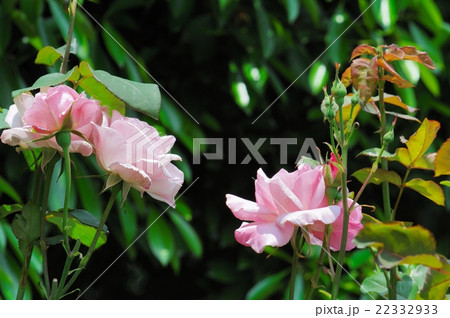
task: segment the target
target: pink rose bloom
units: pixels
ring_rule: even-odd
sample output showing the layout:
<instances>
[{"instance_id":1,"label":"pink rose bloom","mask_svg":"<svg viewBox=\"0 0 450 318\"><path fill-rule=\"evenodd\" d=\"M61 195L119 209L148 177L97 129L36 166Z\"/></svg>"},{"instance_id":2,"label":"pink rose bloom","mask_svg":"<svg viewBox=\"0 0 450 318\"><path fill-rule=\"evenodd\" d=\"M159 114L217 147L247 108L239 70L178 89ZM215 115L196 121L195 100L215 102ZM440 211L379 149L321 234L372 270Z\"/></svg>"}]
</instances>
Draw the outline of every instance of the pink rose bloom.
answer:
<instances>
[{"instance_id":1,"label":"pink rose bloom","mask_svg":"<svg viewBox=\"0 0 450 318\"><path fill-rule=\"evenodd\" d=\"M45 92L42 91L34 96L30 94L24 93L18 96L14 100L15 104L10 107L6 117L6 121L11 128L4 131L1 136L2 142L13 146L19 145L25 148L30 147L34 148L43 147L49 147L62 151L61 147L57 144L55 137L45 140L36 141L36 140L53 134L63 129L68 129L76 131L82 135L87 139L91 138L92 126L91 122L97 123L101 123L102 119L102 111L98 101L92 100L87 98L84 92L80 94L68 86L60 85L61 86L51 87ZM81 137L72 133L71 138L72 140L69 151L81 153L82 155L87 156L91 154L93 149L90 143ZM66 127L62 127L65 123Z\"/></svg>"},{"instance_id":2,"label":"pink rose bloom","mask_svg":"<svg viewBox=\"0 0 450 318\"><path fill-rule=\"evenodd\" d=\"M140 192L142 197L144 191L154 198L175 206L175 196L181 187L184 180L183 172L170 162L182 159L177 155L168 153L175 142L175 136L164 136L160 137L158 131L147 123L134 118L124 117L115 110L110 121L101 126L93 125L93 140L97 161L101 168L109 174L106 186L108 188L123 180Z\"/></svg>"},{"instance_id":3,"label":"pink rose bloom","mask_svg":"<svg viewBox=\"0 0 450 318\"><path fill-rule=\"evenodd\" d=\"M355 206L350 214L349 218L348 237L347 235L346 252L356 247L352 242L356 236L363 227L361 223L362 217L362 210L361 205L355 204ZM343 219L343 213L341 213L331 227L330 244L330 249L334 251L339 251L341 242L342 235ZM317 222L310 228L310 236L311 244L317 245L321 245L323 239L325 228L325 224ZM354 201L348 198L348 209ZM338 204L341 209L343 208L343 204L341 200Z\"/></svg>"},{"instance_id":4,"label":"pink rose bloom","mask_svg":"<svg viewBox=\"0 0 450 318\"><path fill-rule=\"evenodd\" d=\"M325 192L326 188L323 175L323 167L319 166L313 169L308 164L301 164L296 171L289 173L283 168L271 178L267 177L261 169L258 170L255 185L255 192L256 202L246 200L230 194L226 195L226 204L237 218L247 222L243 222L240 228L235 231L235 239L244 246L251 246L255 252L261 253L265 246L283 246L289 242L294 232L295 226L300 226L307 231L314 223L328 224L333 223L338 217L342 209L336 205L328 206Z\"/></svg>"}]
</instances>

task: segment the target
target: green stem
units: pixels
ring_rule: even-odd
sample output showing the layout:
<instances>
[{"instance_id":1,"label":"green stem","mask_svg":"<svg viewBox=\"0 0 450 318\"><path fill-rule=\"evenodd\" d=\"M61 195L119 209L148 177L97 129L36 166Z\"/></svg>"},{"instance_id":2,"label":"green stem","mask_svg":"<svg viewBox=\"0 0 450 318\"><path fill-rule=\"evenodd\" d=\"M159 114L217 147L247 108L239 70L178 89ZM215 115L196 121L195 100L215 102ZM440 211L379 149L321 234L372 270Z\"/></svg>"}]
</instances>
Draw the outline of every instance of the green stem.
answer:
<instances>
[{"instance_id":1,"label":"green stem","mask_svg":"<svg viewBox=\"0 0 450 318\"><path fill-rule=\"evenodd\" d=\"M78 239L75 244L74 248L70 253L70 254L66 256L66 259L65 263L59 284L55 299L60 299L64 293L63 289L66 281L69 275L70 268L73 261L75 257L79 254L78 251L81 244L81 243Z\"/></svg>"},{"instance_id":2,"label":"green stem","mask_svg":"<svg viewBox=\"0 0 450 318\"><path fill-rule=\"evenodd\" d=\"M351 213L358 200L362 194L368 184L370 179L374 173L375 173L378 168L378 165L380 161L383 151L384 153L385 144L383 144L379 153L375 161L372 165L372 167L368 175L362 185L356 196L355 196L351 205L349 209L349 213Z\"/></svg>"},{"instance_id":3,"label":"green stem","mask_svg":"<svg viewBox=\"0 0 450 318\"><path fill-rule=\"evenodd\" d=\"M70 248L69 237L67 229L68 219L68 212L70 196L71 186L71 166L69 148L69 145L63 147L64 159L64 170L66 177L66 183L64 203L63 214L62 226L64 237L64 246L66 250L67 255L71 254L70 253Z\"/></svg>"},{"instance_id":4,"label":"green stem","mask_svg":"<svg viewBox=\"0 0 450 318\"><path fill-rule=\"evenodd\" d=\"M398 208L405 186L407 179L411 170L412 169L408 167L408 168L402 181L402 184L401 184L399 193L393 209L392 212L392 219L395 220L396 212Z\"/></svg>"},{"instance_id":5,"label":"green stem","mask_svg":"<svg viewBox=\"0 0 450 318\"><path fill-rule=\"evenodd\" d=\"M60 73L66 74L67 70L68 62L69 58L74 28L75 17L77 5L77 2L71 0L68 8L69 12L69 25L67 38L67 42L64 54L62 63L60 69Z\"/></svg>"},{"instance_id":6,"label":"green stem","mask_svg":"<svg viewBox=\"0 0 450 318\"><path fill-rule=\"evenodd\" d=\"M33 245L28 245L26 255L24 255L24 262L22 268L20 277L18 290L16 298L16 300L23 300L26 288L31 257L32 255Z\"/></svg>"},{"instance_id":7,"label":"green stem","mask_svg":"<svg viewBox=\"0 0 450 318\"><path fill-rule=\"evenodd\" d=\"M39 204L40 191L41 189L42 173L41 169L37 167L35 167L35 171L34 176L35 176L34 180L33 187L32 201L37 205Z\"/></svg>"},{"instance_id":8,"label":"green stem","mask_svg":"<svg viewBox=\"0 0 450 318\"><path fill-rule=\"evenodd\" d=\"M381 145L384 145L384 141L383 138L387 131L386 116L385 106L384 99L384 89L385 81L381 79L378 84L379 96L380 121L380 141ZM386 221L393 221L392 217L390 201L390 197L389 182L382 182L383 207ZM388 164L388 160L384 158L381 161L382 170L383 169L387 171L389 169ZM380 66L380 79L384 75L384 71ZM386 144L386 150L388 150Z\"/></svg>"},{"instance_id":9,"label":"green stem","mask_svg":"<svg viewBox=\"0 0 450 318\"><path fill-rule=\"evenodd\" d=\"M327 225L325 229L325 231L322 246L320 255L317 263L318 265L316 269L315 274L312 280L311 281L311 285L307 295L306 299L309 300L311 299L314 293L314 292L317 288L323 262L323 259L326 251L328 247L328 244L331 226Z\"/></svg>"},{"instance_id":10,"label":"green stem","mask_svg":"<svg viewBox=\"0 0 450 318\"><path fill-rule=\"evenodd\" d=\"M333 280L332 291L332 299L336 300L338 297L339 287L345 255L345 251L347 242L348 233L349 217L347 185L347 164L348 148L347 143L345 139L345 135L343 119L343 115L342 106L339 107L340 129L340 141L342 161L343 172L342 177L341 188L342 194L343 212L343 222L342 235L338 259L338 264L335 275Z\"/></svg>"},{"instance_id":11,"label":"green stem","mask_svg":"<svg viewBox=\"0 0 450 318\"><path fill-rule=\"evenodd\" d=\"M85 268L93 253L97 244L98 239L107 220L111 210L113 206L120 188L117 184L112 190L110 198L104 211L98 227L95 234L92 242L86 254L83 258L80 263L79 268L73 275L67 284L62 290L62 294L66 293L68 290L76 280L83 269Z\"/></svg>"},{"instance_id":12,"label":"green stem","mask_svg":"<svg viewBox=\"0 0 450 318\"><path fill-rule=\"evenodd\" d=\"M46 239L46 214L48 207L48 201L50 190L51 183L54 170L54 166L56 162L52 160L47 166L47 172L45 176L45 183L43 199L42 204L41 215L40 246L43 259L43 265L44 285L47 292L46 295L48 296L50 292L50 284L48 268L47 250Z\"/></svg>"}]
</instances>

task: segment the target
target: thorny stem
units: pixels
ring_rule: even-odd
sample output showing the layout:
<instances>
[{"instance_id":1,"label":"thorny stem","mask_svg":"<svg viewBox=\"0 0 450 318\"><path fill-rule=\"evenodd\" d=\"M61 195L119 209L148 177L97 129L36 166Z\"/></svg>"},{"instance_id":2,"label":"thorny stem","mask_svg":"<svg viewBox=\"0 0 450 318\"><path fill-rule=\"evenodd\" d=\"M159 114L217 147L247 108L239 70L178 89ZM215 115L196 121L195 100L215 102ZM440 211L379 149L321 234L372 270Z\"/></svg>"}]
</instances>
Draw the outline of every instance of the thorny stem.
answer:
<instances>
[{"instance_id":1,"label":"thorny stem","mask_svg":"<svg viewBox=\"0 0 450 318\"><path fill-rule=\"evenodd\" d=\"M66 293L72 285L76 280L81 272L86 266L92 255L94 251L101 233L115 201L120 188L119 186L115 186L112 190L112 192L109 200L102 215L102 217L98 226L92 242L86 254L81 261L77 271L74 272L73 275L67 284L62 290L62 294Z\"/></svg>"},{"instance_id":2,"label":"thorny stem","mask_svg":"<svg viewBox=\"0 0 450 318\"><path fill-rule=\"evenodd\" d=\"M50 292L50 284L48 268L47 250L46 239L46 220L45 220L48 204L48 200L50 191L50 187L54 170L55 162L51 161L47 166L47 171L45 177L45 184L42 205L41 213L41 217L40 244L41 251L43 259L43 265L44 285L47 292L47 297Z\"/></svg>"},{"instance_id":3,"label":"thorny stem","mask_svg":"<svg viewBox=\"0 0 450 318\"><path fill-rule=\"evenodd\" d=\"M393 209L392 212L392 218L394 221L396 213L396 212L398 208L403 192L405 188L405 184L409 175L411 168L408 168L402 181L402 184L401 184L399 193Z\"/></svg>"},{"instance_id":4,"label":"thorny stem","mask_svg":"<svg viewBox=\"0 0 450 318\"><path fill-rule=\"evenodd\" d=\"M342 265L344 261L348 234L348 229L349 217L347 185L347 165L348 147L347 143L345 139L345 135L343 117L342 105L339 105L340 142L342 161L342 165L343 169L341 187L342 194L343 212L343 222L342 235L338 259L338 266L333 280L332 291L332 299L336 300L338 296L340 280L342 272Z\"/></svg>"},{"instance_id":5,"label":"thorny stem","mask_svg":"<svg viewBox=\"0 0 450 318\"><path fill-rule=\"evenodd\" d=\"M297 241L298 232L298 228L296 225L293 235L291 239L291 244L293 249L292 264L291 269L290 282L289 299L292 300L294 299L295 289L295 282L298 270L298 252L297 247L298 239Z\"/></svg>"},{"instance_id":6,"label":"thorny stem","mask_svg":"<svg viewBox=\"0 0 450 318\"><path fill-rule=\"evenodd\" d=\"M69 25L67 37L67 41L64 54L62 63L60 69L60 73L66 74L67 70L68 62L69 58L74 28L75 17L77 5L76 1L71 0L68 8L69 14Z\"/></svg>"}]
</instances>

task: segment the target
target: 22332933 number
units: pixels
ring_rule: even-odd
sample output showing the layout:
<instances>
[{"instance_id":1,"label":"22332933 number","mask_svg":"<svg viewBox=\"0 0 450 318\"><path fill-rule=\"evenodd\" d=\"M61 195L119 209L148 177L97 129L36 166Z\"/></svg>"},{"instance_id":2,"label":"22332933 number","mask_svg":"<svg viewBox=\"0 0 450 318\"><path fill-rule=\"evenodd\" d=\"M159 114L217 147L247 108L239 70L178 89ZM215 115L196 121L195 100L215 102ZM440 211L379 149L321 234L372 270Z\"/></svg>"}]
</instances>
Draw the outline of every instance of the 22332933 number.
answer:
<instances>
[{"instance_id":1,"label":"22332933 number","mask_svg":"<svg viewBox=\"0 0 450 318\"><path fill-rule=\"evenodd\" d=\"M437 305L376 305L377 309L375 314L392 315L400 314L417 315L425 315L429 314L433 315L438 314Z\"/></svg>"}]
</instances>

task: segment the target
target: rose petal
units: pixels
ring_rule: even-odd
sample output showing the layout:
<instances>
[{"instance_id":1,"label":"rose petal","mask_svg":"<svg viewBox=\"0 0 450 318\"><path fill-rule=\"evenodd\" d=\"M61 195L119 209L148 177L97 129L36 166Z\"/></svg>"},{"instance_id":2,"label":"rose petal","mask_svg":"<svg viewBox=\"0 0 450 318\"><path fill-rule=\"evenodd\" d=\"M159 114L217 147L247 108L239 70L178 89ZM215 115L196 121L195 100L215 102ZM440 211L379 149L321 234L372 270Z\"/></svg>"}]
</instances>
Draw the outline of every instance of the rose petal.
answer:
<instances>
[{"instance_id":1,"label":"rose petal","mask_svg":"<svg viewBox=\"0 0 450 318\"><path fill-rule=\"evenodd\" d=\"M326 207L308 210L291 212L280 215L277 219L277 224L282 226L288 223L300 226L304 226L312 224L319 221L325 224L329 224L334 222L339 216L341 212L341 208L336 205Z\"/></svg>"},{"instance_id":2,"label":"rose petal","mask_svg":"<svg viewBox=\"0 0 450 318\"><path fill-rule=\"evenodd\" d=\"M273 223L265 223L253 222L251 223L243 222L240 228L235 231L235 239L241 244L245 246L250 246L256 253L262 253L265 247L268 246L278 247L287 244L291 238L294 230L294 226L288 223L285 227L281 227Z\"/></svg>"},{"instance_id":3,"label":"rose petal","mask_svg":"<svg viewBox=\"0 0 450 318\"><path fill-rule=\"evenodd\" d=\"M226 194L226 204L230 209L236 218L245 221L268 222L275 222L277 214L265 207L258 204L258 203L241 198L231 194Z\"/></svg>"}]
</instances>

